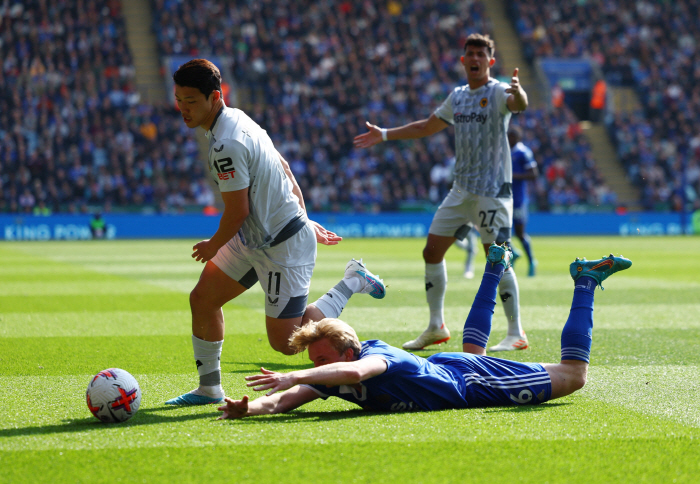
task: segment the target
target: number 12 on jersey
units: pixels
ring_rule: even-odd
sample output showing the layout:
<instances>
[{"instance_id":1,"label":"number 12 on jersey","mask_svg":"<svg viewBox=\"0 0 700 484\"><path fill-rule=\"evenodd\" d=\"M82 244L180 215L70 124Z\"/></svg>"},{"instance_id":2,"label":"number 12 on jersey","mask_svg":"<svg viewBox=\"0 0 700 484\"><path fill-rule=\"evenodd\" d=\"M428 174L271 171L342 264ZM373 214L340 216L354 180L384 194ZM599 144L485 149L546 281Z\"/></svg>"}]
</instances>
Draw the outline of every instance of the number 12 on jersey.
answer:
<instances>
[{"instance_id":1,"label":"number 12 on jersey","mask_svg":"<svg viewBox=\"0 0 700 484\"><path fill-rule=\"evenodd\" d=\"M233 179L235 175L235 168L233 168L233 162L230 157L226 157L219 160L214 160L214 166L218 174L218 178L221 180Z\"/></svg>"}]
</instances>

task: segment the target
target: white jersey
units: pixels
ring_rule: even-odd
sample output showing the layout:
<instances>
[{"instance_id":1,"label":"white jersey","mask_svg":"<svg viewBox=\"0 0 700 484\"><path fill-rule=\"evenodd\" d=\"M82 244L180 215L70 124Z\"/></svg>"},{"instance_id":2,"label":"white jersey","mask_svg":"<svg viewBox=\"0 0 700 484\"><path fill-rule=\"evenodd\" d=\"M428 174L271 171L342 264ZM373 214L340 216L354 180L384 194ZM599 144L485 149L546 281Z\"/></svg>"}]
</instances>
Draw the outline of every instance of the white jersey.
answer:
<instances>
[{"instance_id":1,"label":"white jersey","mask_svg":"<svg viewBox=\"0 0 700 484\"><path fill-rule=\"evenodd\" d=\"M240 110L235 108L223 107L219 112L206 135L209 140L209 169L221 192L229 192L249 188L249 213L239 233L245 246L251 249L266 248L299 227L307 222L306 215L299 203L299 199L292 191L293 186L283 169L278 153L266 131Z\"/></svg>"},{"instance_id":2,"label":"white jersey","mask_svg":"<svg viewBox=\"0 0 700 484\"><path fill-rule=\"evenodd\" d=\"M512 169L509 143L507 137L507 131L511 113L506 104L509 94L504 91L510 86L491 78L485 85L473 90L467 85L455 88L439 108L434 111L435 116L450 124L455 126L456 152L456 160L454 172L455 183L468 192L486 197L511 198Z\"/></svg>"}]
</instances>

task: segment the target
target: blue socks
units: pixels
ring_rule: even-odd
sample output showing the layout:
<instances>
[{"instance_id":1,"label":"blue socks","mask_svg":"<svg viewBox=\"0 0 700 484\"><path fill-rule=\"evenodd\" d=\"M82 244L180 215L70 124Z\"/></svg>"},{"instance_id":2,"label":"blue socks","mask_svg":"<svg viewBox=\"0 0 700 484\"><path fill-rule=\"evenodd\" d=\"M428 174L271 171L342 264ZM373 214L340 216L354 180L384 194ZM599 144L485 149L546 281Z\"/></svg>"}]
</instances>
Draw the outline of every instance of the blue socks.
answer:
<instances>
[{"instance_id":1,"label":"blue socks","mask_svg":"<svg viewBox=\"0 0 700 484\"><path fill-rule=\"evenodd\" d=\"M491 262L487 262L483 278L470 311L466 320L463 332L463 343L471 343L485 348L489 338L496 301L497 289L504 271L504 267L500 264L492 266Z\"/></svg>"},{"instance_id":2,"label":"blue socks","mask_svg":"<svg viewBox=\"0 0 700 484\"><path fill-rule=\"evenodd\" d=\"M569 316L561 334L561 360L578 360L589 363L592 339L594 293L597 283L594 279L584 276L576 280L572 304Z\"/></svg>"},{"instance_id":3,"label":"blue socks","mask_svg":"<svg viewBox=\"0 0 700 484\"><path fill-rule=\"evenodd\" d=\"M531 248L529 235L525 234L523 238L519 238L523 246L525 252L528 258L529 263L532 264L534 260Z\"/></svg>"}]
</instances>

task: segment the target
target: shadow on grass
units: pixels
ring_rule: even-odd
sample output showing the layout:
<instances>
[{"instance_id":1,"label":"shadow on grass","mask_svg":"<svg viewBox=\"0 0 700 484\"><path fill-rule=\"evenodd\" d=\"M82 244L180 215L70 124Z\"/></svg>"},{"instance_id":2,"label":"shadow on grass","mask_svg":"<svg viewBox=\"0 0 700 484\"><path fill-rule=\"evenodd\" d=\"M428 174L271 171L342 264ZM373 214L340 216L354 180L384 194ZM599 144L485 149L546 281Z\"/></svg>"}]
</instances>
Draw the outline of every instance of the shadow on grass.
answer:
<instances>
[{"instance_id":1,"label":"shadow on grass","mask_svg":"<svg viewBox=\"0 0 700 484\"><path fill-rule=\"evenodd\" d=\"M64 420L64 424L35 426L7 429L0 429L0 438L33 435L44 435L77 432L88 432L109 429L134 427L165 423L172 423L207 418L218 418L222 413L218 411L197 414L177 415L159 415L160 412L167 412L184 408L176 406L164 406L154 408L140 409L138 413L128 421L120 423L103 423L92 417L80 419ZM212 405L212 410L217 408Z\"/></svg>"},{"instance_id":2,"label":"shadow on grass","mask_svg":"<svg viewBox=\"0 0 700 484\"><path fill-rule=\"evenodd\" d=\"M571 402L556 402L550 400L537 405L521 405L513 406L491 407L478 407L484 409L483 412L488 414L493 413L501 413L505 412L520 413L527 413L544 411L552 407L565 406L571 405Z\"/></svg>"},{"instance_id":3,"label":"shadow on grass","mask_svg":"<svg viewBox=\"0 0 700 484\"><path fill-rule=\"evenodd\" d=\"M277 362L252 362L230 361L226 362L221 362L227 364L236 365L236 367L249 365L251 369L240 369L225 371L225 373L238 374L255 374L259 372L261 367L263 367L268 370L278 372L292 371L312 368L312 362L306 362L299 364L289 364Z\"/></svg>"},{"instance_id":4,"label":"shadow on grass","mask_svg":"<svg viewBox=\"0 0 700 484\"><path fill-rule=\"evenodd\" d=\"M181 415L162 415L170 412L184 409L179 406L163 406L152 408L140 409L137 415L124 423L105 424L91 417L80 419L66 420L64 424L35 426L7 429L0 429L0 438L34 435L43 435L104 430L109 429L135 427L149 425L180 422L203 419L216 419L223 414L218 411L202 413ZM282 414L253 416L236 420L239 425L258 425L263 422L286 423L294 423L312 421L322 421L327 422L340 420L392 415L404 415L408 413L415 413L426 414L435 412L394 412L368 411L359 409L319 411L294 411ZM483 412L490 414L510 412L517 413L543 411L556 406L572 405L570 402L546 402L540 405L532 405L497 407L489 407Z\"/></svg>"},{"instance_id":5,"label":"shadow on grass","mask_svg":"<svg viewBox=\"0 0 700 484\"><path fill-rule=\"evenodd\" d=\"M257 424L261 422L290 423L308 421L332 421L345 419L394 415L419 414L426 415L432 413L438 413L443 411L390 412L380 411L368 411L360 409L345 410L317 411L310 412L300 411L294 411L284 414L252 416L236 420L242 424ZM471 409L461 409L467 411L472 410L481 410L485 413L489 414L506 413L525 413L543 411L556 406L572 405L570 402L553 402L549 401L539 405L506 406L494 407L475 407ZM452 410L446 409L445 413Z\"/></svg>"}]
</instances>

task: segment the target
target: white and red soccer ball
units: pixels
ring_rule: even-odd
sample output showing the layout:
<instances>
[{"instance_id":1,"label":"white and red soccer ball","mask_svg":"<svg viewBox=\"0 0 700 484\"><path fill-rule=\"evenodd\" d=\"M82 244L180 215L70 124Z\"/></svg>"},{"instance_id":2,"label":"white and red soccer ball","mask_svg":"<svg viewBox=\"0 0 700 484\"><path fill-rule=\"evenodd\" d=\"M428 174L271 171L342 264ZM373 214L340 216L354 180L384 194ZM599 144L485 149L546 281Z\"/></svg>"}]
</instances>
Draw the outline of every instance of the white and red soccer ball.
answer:
<instances>
[{"instance_id":1,"label":"white and red soccer ball","mask_svg":"<svg viewBox=\"0 0 700 484\"><path fill-rule=\"evenodd\" d=\"M111 368L102 371L93 377L87 387L86 398L87 405L94 416L103 422L123 422L129 419L138 411L141 400L141 391L138 383L132 375L123 369Z\"/></svg>"}]
</instances>

